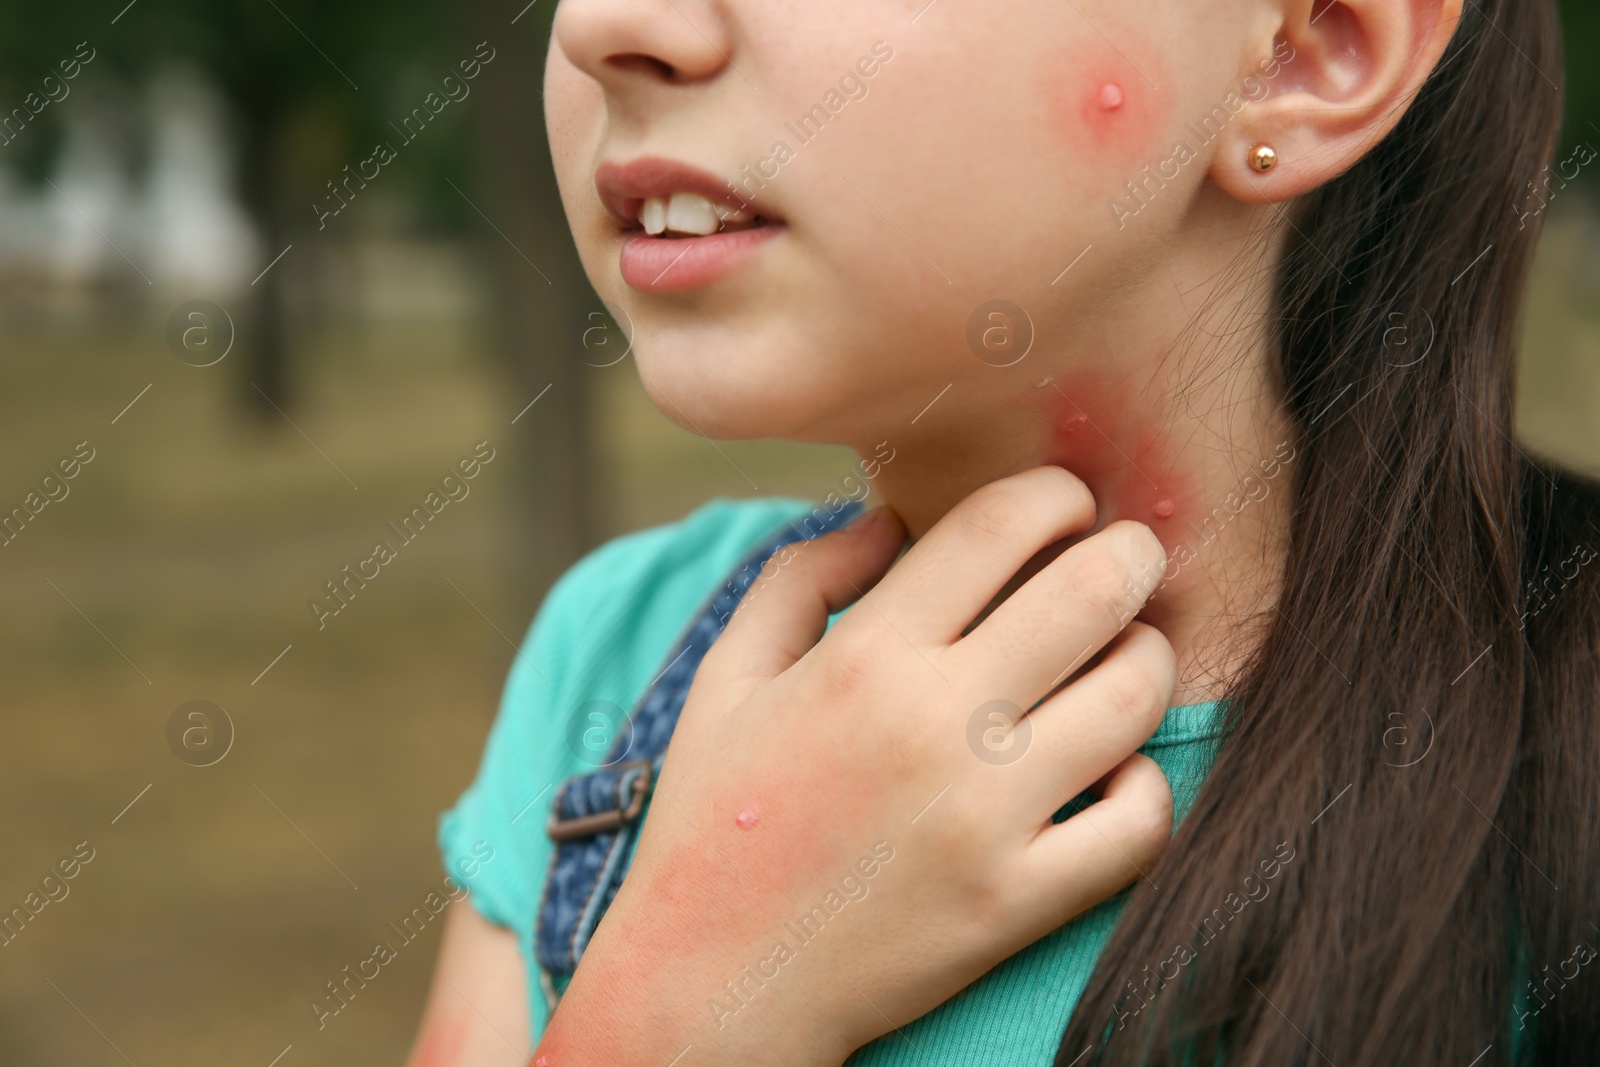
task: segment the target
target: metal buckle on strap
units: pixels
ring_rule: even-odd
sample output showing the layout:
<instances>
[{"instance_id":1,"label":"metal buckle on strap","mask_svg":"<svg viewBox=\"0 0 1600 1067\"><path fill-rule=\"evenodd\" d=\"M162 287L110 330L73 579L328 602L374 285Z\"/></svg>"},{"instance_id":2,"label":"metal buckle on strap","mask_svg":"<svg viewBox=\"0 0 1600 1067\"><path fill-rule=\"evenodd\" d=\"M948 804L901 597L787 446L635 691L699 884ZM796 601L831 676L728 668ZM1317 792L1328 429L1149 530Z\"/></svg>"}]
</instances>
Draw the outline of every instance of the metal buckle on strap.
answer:
<instances>
[{"instance_id":1,"label":"metal buckle on strap","mask_svg":"<svg viewBox=\"0 0 1600 1067\"><path fill-rule=\"evenodd\" d=\"M593 836L599 833L617 830L639 817L652 785L652 765L649 759L626 761L616 766L619 773L619 793L624 782L629 782L630 772L637 771L631 778L631 789L626 804L618 797L618 808L568 819L552 813L547 823L547 835L557 843Z\"/></svg>"}]
</instances>

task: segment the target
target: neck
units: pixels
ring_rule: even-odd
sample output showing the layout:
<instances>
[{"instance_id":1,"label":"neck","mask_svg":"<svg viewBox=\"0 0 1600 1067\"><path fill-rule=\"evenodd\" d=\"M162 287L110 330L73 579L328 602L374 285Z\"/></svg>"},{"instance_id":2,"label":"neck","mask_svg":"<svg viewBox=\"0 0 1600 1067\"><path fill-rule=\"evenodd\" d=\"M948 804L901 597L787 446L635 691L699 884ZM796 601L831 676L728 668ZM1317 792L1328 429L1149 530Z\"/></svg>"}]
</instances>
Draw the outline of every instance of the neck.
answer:
<instances>
[{"instance_id":1,"label":"neck","mask_svg":"<svg viewBox=\"0 0 1600 1067\"><path fill-rule=\"evenodd\" d=\"M1240 299L1212 304L1199 320L1177 295L1178 278L1163 274L1167 300L1124 308L1102 320L1119 323L1116 334L1074 344L1009 369L959 382L921 419L917 435L890 439L896 454L873 482L917 538L966 495L992 480L1041 464L1057 464L1082 478L1097 500L1096 531L1121 518L1149 524L1169 551L1164 581L1139 617L1165 633L1177 652L1180 678L1176 705L1217 699L1250 651L1255 624L1271 611L1287 547L1287 519L1297 460L1296 442L1273 381L1264 334L1241 336L1209 325L1241 322ZM1072 543L1064 541L1040 553L1000 597ZM1264 306L1249 321L1264 321Z\"/></svg>"}]
</instances>

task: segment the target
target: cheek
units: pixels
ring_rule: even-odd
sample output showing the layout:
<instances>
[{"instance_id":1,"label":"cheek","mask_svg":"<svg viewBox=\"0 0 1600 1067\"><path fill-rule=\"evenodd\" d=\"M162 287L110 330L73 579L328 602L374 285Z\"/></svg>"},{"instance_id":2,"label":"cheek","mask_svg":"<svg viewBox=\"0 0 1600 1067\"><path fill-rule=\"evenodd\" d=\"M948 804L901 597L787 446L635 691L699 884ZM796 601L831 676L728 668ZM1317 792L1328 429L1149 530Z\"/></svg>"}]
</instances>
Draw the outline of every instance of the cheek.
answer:
<instances>
[{"instance_id":1,"label":"cheek","mask_svg":"<svg viewBox=\"0 0 1600 1067\"><path fill-rule=\"evenodd\" d=\"M605 100L601 87L576 68L557 50L552 50L544 82L544 103L548 137L558 179L575 179L583 182L593 177L589 170L605 121Z\"/></svg>"},{"instance_id":2,"label":"cheek","mask_svg":"<svg viewBox=\"0 0 1600 1067\"><path fill-rule=\"evenodd\" d=\"M1041 94L1049 107L1052 129L1067 150L1080 160L1085 154L1102 165L1133 164L1153 156L1172 111L1171 92L1157 87L1164 81L1155 54L1129 34L1126 41L1117 40L1115 48L1097 37L1097 47L1083 46L1049 60L1041 82ZM1137 63L1128 56L1138 55Z\"/></svg>"}]
</instances>

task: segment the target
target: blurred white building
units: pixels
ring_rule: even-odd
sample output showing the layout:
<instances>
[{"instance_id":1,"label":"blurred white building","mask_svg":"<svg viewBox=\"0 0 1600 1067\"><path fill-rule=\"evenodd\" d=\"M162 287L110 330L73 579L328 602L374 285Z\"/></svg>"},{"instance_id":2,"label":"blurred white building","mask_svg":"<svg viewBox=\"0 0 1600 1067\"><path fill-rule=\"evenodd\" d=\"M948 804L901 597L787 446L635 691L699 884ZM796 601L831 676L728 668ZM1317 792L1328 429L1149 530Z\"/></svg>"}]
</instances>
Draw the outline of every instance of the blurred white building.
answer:
<instances>
[{"instance_id":1,"label":"blurred white building","mask_svg":"<svg viewBox=\"0 0 1600 1067\"><path fill-rule=\"evenodd\" d=\"M201 80L177 70L154 81L140 101L147 165L136 174L126 112L82 91L60 104L63 141L46 183L35 189L21 182L0 148L0 275L11 288L78 291L144 286L152 295L225 296L249 284L261 255L252 225L233 195L232 149L220 102Z\"/></svg>"},{"instance_id":2,"label":"blurred white building","mask_svg":"<svg viewBox=\"0 0 1600 1067\"><path fill-rule=\"evenodd\" d=\"M231 288L247 284L261 268L263 253L250 222L233 196L233 153L228 139L221 102L197 79L174 74L153 84L148 97L152 145L151 164L138 213L156 284L174 284L187 292L202 293L212 284Z\"/></svg>"},{"instance_id":3,"label":"blurred white building","mask_svg":"<svg viewBox=\"0 0 1600 1067\"><path fill-rule=\"evenodd\" d=\"M141 303L163 308L197 297L236 307L254 282L285 248L266 248L235 192L237 151L230 133L225 102L194 74L172 69L129 102L79 88L58 106L64 138L45 185L20 182L0 145L0 308L45 309L71 321L84 321L98 307L127 308ZM308 200L302 229L290 235L288 307L299 318L331 314L363 322L432 321L481 316L489 287L469 242L457 236L418 237L410 223L409 207L395 190L379 188L325 234L310 224L315 217Z\"/></svg>"}]
</instances>

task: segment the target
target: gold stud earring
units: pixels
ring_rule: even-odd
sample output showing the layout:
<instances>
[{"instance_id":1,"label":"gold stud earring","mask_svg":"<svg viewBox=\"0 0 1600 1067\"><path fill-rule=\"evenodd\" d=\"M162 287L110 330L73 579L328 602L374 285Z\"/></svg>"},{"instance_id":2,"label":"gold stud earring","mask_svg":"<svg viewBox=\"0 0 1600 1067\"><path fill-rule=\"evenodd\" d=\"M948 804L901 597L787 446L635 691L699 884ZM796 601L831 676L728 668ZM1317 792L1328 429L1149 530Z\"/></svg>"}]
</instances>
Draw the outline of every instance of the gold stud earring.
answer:
<instances>
[{"instance_id":1,"label":"gold stud earring","mask_svg":"<svg viewBox=\"0 0 1600 1067\"><path fill-rule=\"evenodd\" d=\"M1248 151L1248 162L1252 169L1259 173L1265 173L1274 169L1278 162L1278 154L1271 146L1264 144L1257 144Z\"/></svg>"}]
</instances>

